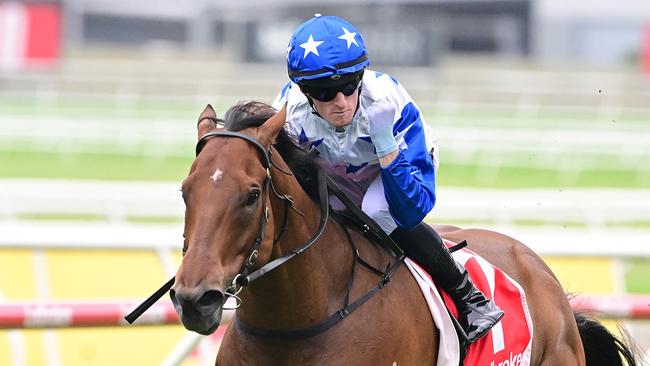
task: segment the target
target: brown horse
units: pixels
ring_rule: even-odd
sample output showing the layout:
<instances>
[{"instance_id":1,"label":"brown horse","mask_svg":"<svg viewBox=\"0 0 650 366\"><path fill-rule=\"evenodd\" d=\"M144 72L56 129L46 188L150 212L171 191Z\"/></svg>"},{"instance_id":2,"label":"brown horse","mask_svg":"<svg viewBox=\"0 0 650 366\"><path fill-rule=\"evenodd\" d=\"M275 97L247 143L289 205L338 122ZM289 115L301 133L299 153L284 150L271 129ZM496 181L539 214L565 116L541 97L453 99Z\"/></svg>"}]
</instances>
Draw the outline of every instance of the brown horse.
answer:
<instances>
[{"instance_id":1,"label":"brown horse","mask_svg":"<svg viewBox=\"0 0 650 366\"><path fill-rule=\"evenodd\" d=\"M351 230L330 217L322 223L323 212L318 200L317 165L288 139L284 131L285 110L276 113L261 102L236 105L226 115L226 125L228 132L218 126L215 111L208 105L199 118L197 156L182 186L183 199L186 203L184 256L170 294L185 328L203 334L210 334L218 327L226 298L233 295L241 302L232 325L227 330L216 363L226 365L436 365L439 336L419 287L405 266L393 267L389 282L382 280L396 260L386 250L371 242L359 230ZM457 242L467 239L471 248L519 282L526 292L534 330L531 365L622 365L621 356L632 366L634 361L629 349L595 321L574 314L558 280L540 258L523 244L500 233L483 230L446 227L442 237ZM352 313L338 312L342 306L364 297L375 287L377 291Z\"/></svg>"}]
</instances>

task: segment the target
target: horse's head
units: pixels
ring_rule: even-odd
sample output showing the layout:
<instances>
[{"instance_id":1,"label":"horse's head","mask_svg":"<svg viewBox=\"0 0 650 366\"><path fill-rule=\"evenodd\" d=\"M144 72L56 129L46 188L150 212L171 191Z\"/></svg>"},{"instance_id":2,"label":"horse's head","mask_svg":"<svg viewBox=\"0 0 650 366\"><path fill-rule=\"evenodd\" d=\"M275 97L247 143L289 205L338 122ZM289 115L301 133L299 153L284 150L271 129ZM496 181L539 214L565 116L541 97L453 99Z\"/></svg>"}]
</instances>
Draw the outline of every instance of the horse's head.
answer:
<instances>
[{"instance_id":1,"label":"horse's head","mask_svg":"<svg viewBox=\"0 0 650 366\"><path fill-rule=\"evenodd\" d=\"M273 244L273 218L269 206L269 171L267 151L284 124L285 110L274 115L274 110L265 107L255 111L239 111L241 118L266 120L263 125L244 129L236 135L228 135L224 128L218 128L216 115L211 106L207 106L199 118L198 131L197 156L191 167L189 174L182 184L182 195L186 206L184 234L183 259L170 294L176 310L187 329L203 334L210 334L218 327L227 294L233 291L233 280L244 269L266 261L270 258Z\"/></svg>"}]
</instances>

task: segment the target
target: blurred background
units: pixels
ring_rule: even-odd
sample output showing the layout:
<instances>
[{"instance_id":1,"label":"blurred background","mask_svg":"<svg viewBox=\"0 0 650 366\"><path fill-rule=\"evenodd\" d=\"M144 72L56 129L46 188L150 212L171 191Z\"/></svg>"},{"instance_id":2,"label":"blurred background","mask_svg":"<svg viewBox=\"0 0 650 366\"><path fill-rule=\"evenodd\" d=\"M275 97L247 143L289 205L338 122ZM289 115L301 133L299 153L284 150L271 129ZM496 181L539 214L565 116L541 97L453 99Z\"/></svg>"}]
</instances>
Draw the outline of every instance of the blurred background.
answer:
<instances>
[{"instance_id":1,"label":"blurred background","mask_svg":"<svg viewBox=\"0 0 650 366\"><path fill-rule=\"evenodd\" d=\"M178 189L193 159L196 119L208 102L221 114L238 100L272 101L286 81L285 47L295 27L317 13L342 16L357 26L365 38L373 68L392 74L407 88L439 136L442 162L438 177L439 201L427 221L499 230L521 240L544 256L569 292L591 299L613 331L617 327L613 317L625 326L642 351L650 349L650 53L650 3L646 0L600 0L567 2L562 0L332 1L110 0L0 1L0 320L0 365L213 365L220 336L204 337L186 333L180 325L121 326L120 317L174 274L179 262L184 208ZM149 323L174 323L163 306L147 318Z\"/></svg>"}]
</instances>

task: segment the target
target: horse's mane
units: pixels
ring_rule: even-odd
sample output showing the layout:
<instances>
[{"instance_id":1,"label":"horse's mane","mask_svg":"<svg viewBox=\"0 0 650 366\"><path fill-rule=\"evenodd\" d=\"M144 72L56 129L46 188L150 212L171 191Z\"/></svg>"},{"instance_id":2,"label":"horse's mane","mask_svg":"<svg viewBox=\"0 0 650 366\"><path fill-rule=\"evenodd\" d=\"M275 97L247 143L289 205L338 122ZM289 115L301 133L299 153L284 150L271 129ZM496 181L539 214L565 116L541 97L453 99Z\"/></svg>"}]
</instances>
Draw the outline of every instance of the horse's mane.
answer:
<instances>
[{"instance_id":1,"label":"horse's mane","mask_svg":"<svg viewBox=\"0 0 650 366\"><path fill-rule=\"evenodd\" d=\"M316 150L307 151L296 143L287 130L282 129L278 135L274 146L288 166L304 190L311 198L317 202L319 197L318 192L317 175L321 167L320 159ZM248 101L238 103L227 110L224 117L225 129L232 131L240 131L252 127L258 127L275 114L276 110L266 103L257 101Z\"/></svg>"}]
</instances>

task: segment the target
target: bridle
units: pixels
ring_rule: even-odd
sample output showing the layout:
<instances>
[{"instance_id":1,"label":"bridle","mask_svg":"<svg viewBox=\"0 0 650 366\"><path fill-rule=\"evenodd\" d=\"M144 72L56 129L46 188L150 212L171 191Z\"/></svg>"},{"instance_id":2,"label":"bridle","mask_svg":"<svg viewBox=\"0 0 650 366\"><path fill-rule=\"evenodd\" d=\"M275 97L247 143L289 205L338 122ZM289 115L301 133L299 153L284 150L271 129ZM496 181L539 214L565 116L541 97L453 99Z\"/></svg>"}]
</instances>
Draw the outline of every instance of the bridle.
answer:
<instances>
[{"instance_id":1,"label":"bridle","mask_svg":"<svg viewBox=\"0 0 650 366\"><path fill-rule=\"evenodd\" d=\"M396 261L389 263L383 271L372 266L361 257L346 227L341 225L353 250L354 264L359 263L376 275L380 277L379 283L350 303L350 295L354 278L354 266L347 286L347 290L342 307L319 324L304 329L290 330L272 330L259 328L245 324L236 316L235 324L245 332L256 336L286 339L299 339L313 336L327 330L361 306L389 283L391 274L404 262L404 253L377 224L364 213L346 196L338 185L321 170L317 173L320 207L320 222L315 234L309 239L285 255L269 262L253 271L269 218L268 202L269 190L285 203L284 221L280 232L274 240L274 244L280 239L288 224L288 210L292 209L302 216L302 213L293 206L293 199L288 195L280 195L274 187L270 172L271 166L288 175L293 175L274 164L272 157L272 148L267 149L255 138L236 131L218 130L206 133L198 140L195 150L197 157L209 139L233 137L242 139L254 146L260 155L262 164L266 171L263 194L263 209L257 235L239 273L234 277L231 285L224 292L227 296L234 297L237 302L236 308L242 303L238 295L242 289L257 279L267 274L308 249L321 237L330 216L328 194L335 194L361 223L358 227L364 235L379 243ZM176 278L172 278L133 311L124 318L131 324L161 297L170 290ZM205 117L199 120L209 119L216 124L223 121L213 117ZM337 219L350 219L337 214Z\"/></svg>"},{"instance_id":2,"label":"bridle","mask_svg":"<svg viewBox=\"0 0 650 366\"><path fill-rule=\"evenodd\" d=\"M293 198L288 195L280 195L276 190L272 182L270 171L271 165L284 174L293 175L274 164L270 147L268 151L256 138L234 131L219 130L206 133L198 141L195 148L195 153L197 157L209 139L217 137L233 137L242 139L252 144L260 154L262 164L266 171L263 194L263 211L261 216L259 229L252 247L244 262L240 271L233 279L232 284L225 290L225 294L238 300L235 308L240 305L241 301L238 296L242 289L255 280L263 276L306 250L318 240L323 232L329 217L329 207L327 193L327 176L323 173L319 173L318 178L320 209L321 216L319 226L314 235L300 246L292 250L287 254L272 261L252 272L251 271L256 261L269 217L268 204L269 186L274 194L285 202L285 209L284 222L279 234L274 240L275 243L280 239L288 224L288 210L292 209L299 214L304 215L293 206ZM174 276L124 318L131 324L172 288L175 282ZM223 120L212 117L205 117L200 119L198 123L206 119L211 120L215 125L222 124Z\"/></svg>"},{"instance_id":3,"label":"bridle","mask_svg":"<svg viewBox=\"0 0 650 366\"><path fill-rule=\"evenodd\" d=\"M266 171L262 194L263 200L263 213L261 217L257 235L240 271L234 278L230 287L225 290L226 295L234 297L238 302L235 308L239 306L241 300L236 296L243 288L306 250L321 237L329 217L329 207L326 188L319 191L321 203L320 207L321 215L319 226L314 235L297 248L292 250L287 254L268 263L252 272L259 253L259 248L264 238L265 229L269 219L268 197L271 192L277 197L285 202L284 222L279 234L274 240L274 244L280 239L288 224L288 210L292 209L302 216L302 213L293 206L293 198L288 195L280 195L273 185L270 170L272 166L285 174L292 174L275 165L272 159L271 147L267 150L257 139L239 132L233 131L218 130L207 133L200 138L196 146L196 156L198 156L208 140L217 137L233 137L243 139L256 148L260 155L262 164ZM325 173L320 173L319 178L319 187L327 187ZM268 187L272 188L270 193Z\"/></svg>"}]
</instances>

